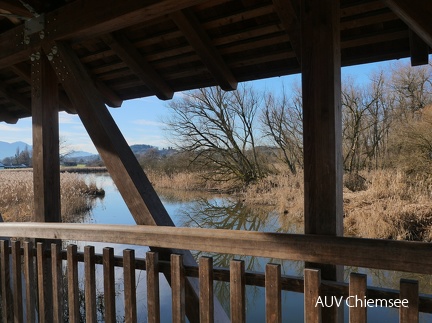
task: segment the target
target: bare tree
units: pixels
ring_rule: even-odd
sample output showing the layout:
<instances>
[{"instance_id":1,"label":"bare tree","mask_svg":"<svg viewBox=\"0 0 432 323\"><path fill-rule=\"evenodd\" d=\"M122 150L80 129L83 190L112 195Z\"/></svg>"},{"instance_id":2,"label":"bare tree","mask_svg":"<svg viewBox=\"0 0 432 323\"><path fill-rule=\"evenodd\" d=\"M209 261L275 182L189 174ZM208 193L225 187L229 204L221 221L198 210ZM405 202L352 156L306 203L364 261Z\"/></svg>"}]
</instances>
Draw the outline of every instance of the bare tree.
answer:
<instances>
[{"instance_id":1,"label":"bare tree","mask_svg":"<svg viewBox=\"0 0 432 323\"><path fill-rule=\"evenodd\" d=\"M432 103L432 69L431 65L428 65L413 67L407 64L396 64L392 69L392 90L395 96L395 104L399 111L400 117L412 117L414 113L424 108Z\"/></svg>"},{"instance_id":2,"label":"bare tree","mask_svg":"<svg viewBox=\"0 0 432 323\"><path fill-rule=\"evenodd\" d=\"M303 115L302 108L301 89L296 86L293 91L293 95L290 99L284 90L281 98L275 98L270 92L266 96L266 106L263 112L261 119L264 129L264 134L271 139L278 148L281 153L280 158L288 167L292 174L296 174L298 166L302 167L303 153L303 134L302 123Z\"/></svg>"},{"instance_id":3,"label":"bare tree","mask_svg":"<svg viewBox=\"0 0 432 323\"><path fill-rule=\"evenodd\" d=\"M195 153L192 162L199 164L208 171L209 178L220 181L232 181L246 185L264 176L265 173L257 145L256 130L256 115L262 104L262 96L247 85L241 85L236 91L226 92L218 87L206 88L184 93L180 99L172 101L168 106L172 112L171 118L166 121L166 128L173 142L180 150Z\"/></svg>"}]
</instances>

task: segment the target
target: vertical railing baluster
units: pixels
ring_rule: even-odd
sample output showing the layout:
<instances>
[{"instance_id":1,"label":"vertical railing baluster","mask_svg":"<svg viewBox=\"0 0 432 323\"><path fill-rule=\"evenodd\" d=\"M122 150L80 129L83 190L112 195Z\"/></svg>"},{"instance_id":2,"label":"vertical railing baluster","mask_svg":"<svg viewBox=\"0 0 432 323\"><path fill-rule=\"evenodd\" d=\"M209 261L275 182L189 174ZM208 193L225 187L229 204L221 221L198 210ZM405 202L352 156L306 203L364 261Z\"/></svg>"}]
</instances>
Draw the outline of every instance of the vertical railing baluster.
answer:
<instances>
[{"instance_id":1,"label":"vertical railing baluster","mask_svg":"<svg viewBox=\"0 0 432 323\"><path fill-rule=\"evenodd\" d=\"M1 267L1 284L2 304L2 308L3 322L11 322L13 314L13 307L12 294L10 284L10 267L9 241L5 240L0 240L0 253L1 257L0 261Z\"/></svg>"},{"instance_id":2,"label":"vertical railing baluster","mask_svg":"<svg viewBox=\"0 0 432 323\"><path fill-rule=\"evenodd\" d=\"M200 302L200 323L214 323L214 305L213 282L213 258L209 257L201 257L199 260L199 276L200 292L199 296Z\"/></svg>"},{"instance_id":3,"label":"vertical railing baluster","mask_svg":"<svg viewBox=\"0 0 432 323\"><path fill-rule=\"evenodd\" d=\"M116 316L115 293L115 281L114 258L114 249L110 247L105 247L103 250L103 261L104 283L104 289L105 311L105 323L116 323Z\"/></svg>"},{"instance_id":4,"label":"vertical railing baluster","mask_svg":"<svg viewBox=\"0 0 432 323\"><path fill-rule=\"evenodd\" d=\"M363 303L367 292L367 275L363 274L355 273L351 273L349 283L349 323L365 323L367 320L367 306L362 306L365 304L356 304L356 300L360 299Z\"/></svg>"},{"instance_id":5,"label":"vertical railing baluster","mask_svg":"<svg viewBox=\"0 0 432 323\"><path fill-rule=\"evenodd\" d=\"M234 323L244 323L246 319L245 298L245 272L244 261L238 260L231 260L230 265L230 300L231 322Z\"/></svg>"},{"instance_id":6,"label":"vertical railing baluster","mask_svg":"<svg viewBox=\"0 0 432 323\"><path fill-rule=\"evenodd\" d=\"M265 280L266 312L266 323L282 323L281 293L281 266L278 264L266 264Z\"/></svg>"},{"instance_id":7,"label":"vertical railing baluster","mask_svg":"<svg viewBox=\"0 0 432 323\"><path fill-rule=\"evenodd\" d=\"M21 254L21 245L19 240L11 241L12 253L12 265L13 297L14 319L14 323L19 323L23 322L23 306L22 289Z\"/></svg>"},{"instance_id":8,"label":"vertical railing baluster","mask_svg":"<svg viewBox=\"0 0 432 323\"><path fill-rule=\"evenodd\" d=\"M70 323L80 323L79 293L78 282L78 268L77 249L77 245L67 245L67 270L68 292L69 318Z\"/></svg>"},{"instance_id":9,"label":"vertical railing baluster","mask_svg":"<svg viewBox=\"0 0 432 323\"><path fill-rule=\"evenodd\" d=\"M35 287L34 266L34 262L33 247L32 242L26 241L23 243L24 251L24 272L25 282L26 304L26 323L35 323Z\"/></svg>"},{"instance_id":10,"label":"vertical railing baluster","mask_svg":"<svg viewBox=\"0 0 432 323\"><path fill-rule=\"evenodd\" d=\"M52 243L51 246L51 264L52 278L53 300L53 322L59 323L63 323L63 300L62 267L62 263L61 248L60 244Z\"/></svg>"},{"instance_id":11,"label":"vertical railing baluster","mask_svg":"<svg viewBox=\"0 0 432 323\"><path fill-rule=\"evenodd\" d=\"M86 323L97 323L96 300L96 290L95 267L95 250L93 246L84 246L84 255L85 277L85 303Z\"/></svg>"},{"instance_id":12,"label":"vertical railing baluster","mask_svg":"<svg viewBox=\"0 0 432 323\"><path fill-rule=\"evenodd\" d=\"M400 284L400 300L405 301L399 309L400 323L414 323L419 322L419 290L418 281L415 280L401 279Z\"/></svg>"},{"instance_id":13,"label":"vertical railing baluster","mask_svg":"<svg viewBox=\"0 0 432 323\"><path fill-rule=\"evenodd\" d=\"M172 299L172 316L173 322L178 323L185 323L185 278L183 262L183 255L171 254L171 277Z\"/></svg>"},{"instance_id":14,"label":"vertical railing baluster","mask_svg":"<svg viewBox=\"0 0 432 323\"><path fill-rule=\"evenodd\" d=\"M135 272L135 254L134 250L127 249L123 251L123 260L124 282L124 296L125 300L124 304L125 310L125 323L137 323L137 312L136 295Z\"/></svg>"},{"instance_id":15,"label":"vertical railing baluster","mask_svg":"<svg viewBox=\"0 0 432 323\"><path fill-rule=\"evenodd\" d=\"M160 306L159 283L159 274L158 253L152 252L146 252L146 265L147 287L147 297L148 319L148 323L160 323Z\"/></svg>"},{"instance_id":16,"label":"vertical railing baluster","mask_svg":"<svg viewBox=\"0 0 432 323\"><path fill-rule=\"evenodd\" d=\"M46 316L47 314L47 304L45 304L45 299L46 299L44 286L45 278L46 273L45 270L46 257L44 251L44 244L41 242L36 243L37 265L37 274L38 294L39 322L42 323L49 321Z\"/></svg>"},{"instance_id":17,"label":"vertical railing baluster","mask_svg":"<svg viewBox=\"0 0 432 323\"><path fill-rule=\"evenodd\" d=\"M304 272L304 318L306 323L321 323L321 307L318 301L320 296L321 275L320 270L312 269L305 269Z\"/></svg>"}]
</instances>

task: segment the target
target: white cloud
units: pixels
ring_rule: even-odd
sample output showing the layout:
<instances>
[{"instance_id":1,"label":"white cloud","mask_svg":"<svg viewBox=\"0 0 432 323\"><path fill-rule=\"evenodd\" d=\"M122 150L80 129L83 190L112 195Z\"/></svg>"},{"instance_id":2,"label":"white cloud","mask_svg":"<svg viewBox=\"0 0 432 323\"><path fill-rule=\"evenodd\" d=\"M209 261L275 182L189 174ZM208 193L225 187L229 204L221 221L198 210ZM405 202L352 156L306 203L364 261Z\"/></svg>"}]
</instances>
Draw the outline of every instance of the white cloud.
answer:
<instances>
[{"instance_id":1,"label":"white cloud","mask_svg":"<svg viewBox=\"0 0 432 323\"><path fill-rule=\"evenodd\" d=\"M151 126L162 127L164 124L160 122L149 120L143 119L140 119L132 121L133 124L140 125Z\"/></svg>"},{"instance_id":2,"label":"white cloud","mask_svg":"<svg viewBox=\"0 0 432 323\"><path fill-rule=\"evenodd\" d=\"M0 123L0 131L20 132L32 132L32 128L30 127L22 127L16 126Z\"/></svg>"},{"instance_id":3,"label":"white cloud","mask_svg":"<svg viewBox=\"0 0 432 323\"><path fill-rule=\"evenodd\" d=\"M60 112L59 115L59 123L64 124L81 124L81 122L78 116L65 113L66 112Z\"/></svg>"}]
</instances>

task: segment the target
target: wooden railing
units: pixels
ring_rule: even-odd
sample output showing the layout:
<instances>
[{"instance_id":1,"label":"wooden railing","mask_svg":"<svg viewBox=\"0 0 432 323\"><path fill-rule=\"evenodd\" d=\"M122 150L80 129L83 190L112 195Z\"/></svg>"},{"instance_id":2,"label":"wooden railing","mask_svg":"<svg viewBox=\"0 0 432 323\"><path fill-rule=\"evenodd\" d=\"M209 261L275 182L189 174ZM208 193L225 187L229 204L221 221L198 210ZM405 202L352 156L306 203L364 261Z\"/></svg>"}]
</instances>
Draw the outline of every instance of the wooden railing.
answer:
<instances>
[{"instance_id":1,"label":"wooden railing","mask_svg":"<svg viewBox=\"0 0 432 323\"><path fill-rule=\"evenodd\" d=\"M170 261L158 261L158 253L148 252L145 259L136 258L133 250L125 249L121 257L115 257L113 248L103 248L103 255L96 255L93 246L86 246L83 253L78 252L75 245L70 245L63 252L58 244L53 244L50 254L45 254L42 242L33 249L31 243L14 240L8 247L8 242L0 241L1 306L3 322L34 322L38 315L38 322L45 322L42 313L51 312L55 322L62 322L65 314L63 302L67 304L69 322L79 322L81 313L78 301L82 295L78 287L78 263L84 262L84 292L86 322L97 322L95 264L103 264L104 322L116 322L114 271L115 266L123 267L124 278L124 313L126 322L136 322L135 270L147 270L147 296L148 322L160 322L160 314L158 272L170 273L172 293L172 316L174 322L185 322L185 277L198 277L200 288L200 322L213 322L213 280L230 282L230 309L232 322L245 322L245 285L265 286L267 322L282 322L281 289L305 293L305 322L320 322L322 296L327 296L339 300L353 302L357 299L374 301L379 300L406 300L408 307L400 306L400 322L418 322L419 312L432 313L432 297L423 295L419 296L417 281L402 281L398 291L367 287L365 275L351 274L349 284L321 281L319 270L305 269L304 279L282 275L280 265L267 263L265 273L245 272L244 261L232 260L229 269L213 268L212 258L200 257L198 267L184 266L181 255L171 255ZM140 226L100 225L79 224L1 223L0 236L24 238L55 239L100 242L179 249L294 260L431 274L432 246L424 243L333 237L205 229ZM367 306L356 306L349 309L351 322L366 322ZM67 264L67 297L61 296L62 272L62 262ZM52 281L52 304L45 303L45 283L48 279ZM37 282L33 279L35 266L37 274Z\"/></svg>"}]
</instances>

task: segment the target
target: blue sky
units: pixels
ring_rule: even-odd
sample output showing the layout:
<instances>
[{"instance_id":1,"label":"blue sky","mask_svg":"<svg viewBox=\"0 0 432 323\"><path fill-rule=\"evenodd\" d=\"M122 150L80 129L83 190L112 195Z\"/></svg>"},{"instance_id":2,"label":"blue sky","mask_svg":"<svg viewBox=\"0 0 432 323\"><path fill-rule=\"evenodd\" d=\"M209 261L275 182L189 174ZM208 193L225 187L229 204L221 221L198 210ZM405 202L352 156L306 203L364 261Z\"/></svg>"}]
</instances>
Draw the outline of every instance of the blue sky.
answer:
<instances>
[{"instance_id":1,"label":"blue sky","mask_svg":"<svg viewBox=\"0 0 432 323\"><path fill-rule=\"evenodd\" d=\"M125 101L121 108L109 108L109 110L129 144L147 144L163 148L171 146L163 131L163 119L169 115L169 110L166 106L168 102L159 100L155 97L147 97L147 98ZM85 130L78 116L68 114L63 112L59 114L60 126L60 135L65 141L68 148L77 151L83 151L96 153L96 150ZM32 145L32 141L31 118L20 119L16 125L10 125L0 121L0 141L10 142L22 141ZM262 80L251 82L256 89L281 91L283 84L287 90L295 83L300 84L300 75L294 75L282 77ZM374 64L367 64L351 67L342 68L342 77L343 79L349 76L354 78L359 82L364 82L370 74L377 70L388 66L388 62ZM177 93L174 98L178 97L181 94Z\"/></svg>"}]
</instances>

